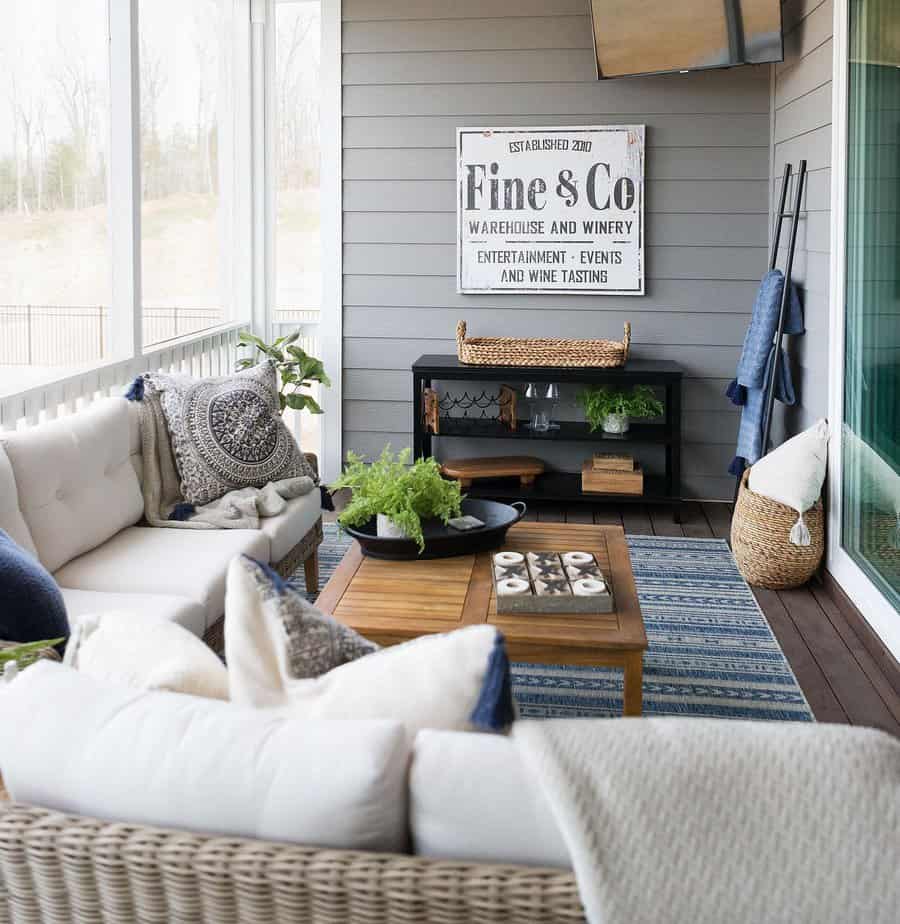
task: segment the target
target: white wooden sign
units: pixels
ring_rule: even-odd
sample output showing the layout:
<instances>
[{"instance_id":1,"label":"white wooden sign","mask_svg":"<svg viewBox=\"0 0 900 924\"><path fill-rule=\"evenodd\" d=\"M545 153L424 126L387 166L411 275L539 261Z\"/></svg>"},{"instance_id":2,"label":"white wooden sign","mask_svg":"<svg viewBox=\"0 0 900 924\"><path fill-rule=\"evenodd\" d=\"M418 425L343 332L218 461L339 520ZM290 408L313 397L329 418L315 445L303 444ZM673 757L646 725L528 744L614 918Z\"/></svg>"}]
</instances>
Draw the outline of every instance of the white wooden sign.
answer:
<instances>
[{"instance_id":1,"label":"white wooden sign","mask_svg":"<svg viewBox=\"0 0 900 924\"><path fill-rule=\"evenodd\" d=\"M509 292L600 293L622 295L644 295L644 125L588 127L457 129L458 187L457 289L462 293Z\"/></svg>"}]
</instances>

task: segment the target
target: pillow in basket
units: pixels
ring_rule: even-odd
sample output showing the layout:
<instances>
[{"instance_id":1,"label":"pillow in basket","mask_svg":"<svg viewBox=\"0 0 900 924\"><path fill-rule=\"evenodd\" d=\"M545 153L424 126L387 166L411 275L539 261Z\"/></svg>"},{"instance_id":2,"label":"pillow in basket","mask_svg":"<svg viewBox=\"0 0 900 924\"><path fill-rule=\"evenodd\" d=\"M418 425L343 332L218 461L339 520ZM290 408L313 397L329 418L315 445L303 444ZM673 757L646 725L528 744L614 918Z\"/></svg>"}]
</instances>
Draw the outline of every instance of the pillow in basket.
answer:
<instances>
[{"instance_id":1,"label":"pillow in basket","mask_svg":"<svg viewBox=\"0 0 900 924\"><path fill-rule=\"evenodd\" d=\"M295 629L285 617L290 591L271 570L246 557L238 557L229 566L226 594L225 645L231 700L239 706L278 707L295 718L392 719L403 722L411 739L422 727L455 730L504 731L513 720L515 709L511 688L509 663L502 634L491 625L475 625L444 634L423 636L382 650L333 618L306 604L310 611ZM305 636L312 638L308 648L319 652L299 678L296 674L296 653Z\"/></svg>"},{"instance_id":2,"label":"pillow in basket","mask_svg":"<svg viewBox=\"0 0 900 924\"><path fill-rule=\"evenodd\" d=\"M810 546L811 537L802 515L812 507L820 497L826 473L828 440L828 425L826 420L821 419L808 429L788 440L755 463L749 471L748 482L749 490L797 510L798 519L789 532L789 541L796 546Z\"/></svg>"},{"instance_id":3,"label":"pillow in basket","mask_svg":"<svg viewBox=\"0 0 900 924\"><path fill-rule=\"evenodd\" d=\"M306 475L316 481L316 476L281 418L278 399L277 374L274 364L268 361L247 370L223 377L199 379L177 374L150 373L144 376L144 385L159 394L180 478L183 498L188 503L199 505L210 503L232 490L248 487L260 488L269 482Z\"/></svg>"}]
</instances>

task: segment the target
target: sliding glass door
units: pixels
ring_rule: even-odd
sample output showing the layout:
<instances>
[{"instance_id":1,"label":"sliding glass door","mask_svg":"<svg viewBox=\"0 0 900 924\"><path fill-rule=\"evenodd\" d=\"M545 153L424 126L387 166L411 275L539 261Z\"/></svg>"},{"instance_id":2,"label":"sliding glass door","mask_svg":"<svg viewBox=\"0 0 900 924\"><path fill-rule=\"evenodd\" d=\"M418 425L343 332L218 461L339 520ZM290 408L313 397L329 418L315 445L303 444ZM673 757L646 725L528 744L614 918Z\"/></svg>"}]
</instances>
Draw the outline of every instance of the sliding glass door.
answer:
<instances>
[{"instance_id":1,"label":"sliding glass door","mask_svg":"<svg viewBox=\"0 0 900 924\"><path fill-rule=\"evenodd\" d=\"M849 0L849 33L846 264L846 295L841 485L841 547L895 608L900 610L900 4L895 0Z\"/></svg>"}]
</instances>

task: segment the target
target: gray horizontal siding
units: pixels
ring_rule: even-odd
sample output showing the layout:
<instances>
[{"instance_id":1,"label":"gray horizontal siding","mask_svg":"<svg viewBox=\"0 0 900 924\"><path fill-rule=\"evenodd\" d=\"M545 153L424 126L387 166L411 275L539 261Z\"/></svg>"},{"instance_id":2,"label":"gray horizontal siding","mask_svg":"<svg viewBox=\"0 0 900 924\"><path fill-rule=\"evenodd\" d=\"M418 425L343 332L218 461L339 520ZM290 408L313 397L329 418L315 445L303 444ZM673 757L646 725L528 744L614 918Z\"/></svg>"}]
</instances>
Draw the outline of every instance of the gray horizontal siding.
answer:
<instances>
[{"instance_id":1,"label":"gray horizontal siding","mask_svg":"<svg viewBox=\"0 0 900 924\"><path fill-rule=\"evenodd\" d=\"M752 147L761 149L761 156L765 157L769 142L770 114L702 114L689 117L669 114L668 106L660 99L655 112L608 113L601 108L565 115L549 114L541 117L540 124L546 126L580 124L620 124L644 122L648 127L648 145L659 147ZM454 145L456 128L476 126L487 122L486 117L468 114L457 116L392 116L371 115L343 118L344 148L442 148ZM515 126L529 123L520 116L496 113L488 119L493 127Z\"/></svg>"},{"instance_id":2,"label":"gray horizontal siding","mask_svg":"<svg viewBox=\"0 0 900 924\"><path fill-rule=\"evenodd\" d=\"M510 309L546 308L556 310L562 307L560 295L538 294L506 296L496 294L462 295L456 293L456 279L445 276L411 276L347 275L344 281L344 304L396 307L451 307L461 310L460 318L465 318L467 308L492 307ZM757 282L705 279L701 280L656 280L645 296L638 298L595 295L581 295L564 299L565 310L584 311L621 309L642 311L711 312L747 313L752 305L758 287Z\"/></svg>"},{"instance_id":3,"label":"gray horizontal siding","mask_svg":"<svg viewBox=\"0 0 900 924\"><path fill-rule=\"evenodd\" d=\"M717 247L712 256L708 247L661 247L645 246L646 279L678 279L753 280L758 278L758 268L766 262L766 247ZM343 249L344 271L347 275L432 276L453 276L455 272L456 244L363 244L345 244Z\"/></svg>"},{"instance_id":4,"label":"gray horizontal siding","mask_svg":"<svg viewBox=\"0 0 900 924\"><path fill-rule=\"evenodd\" d=\"M808 426L818 417L827 415L828 390L827 375L830 266L831 258L831 108L832 104L833 0L789 0L783 5L785 30L785 62L777 66L772 101L774 115L773 142L773 212L781 187L781 179L786 161L797 167L799 159L807 159L809 171L798 230L793 278L802 291L807 333L788 344L800 405L789 409L780 408L773 433L777 440ZM787 252L782 247L778 264L783 266Z\"/></svg>"},{"instance_id":5,"label":"gray horizontal siding","mask_svg":"<svg viewBox=\"0 0 900 924\"><path fill-rule=\"evenodd\" d=\"M711 180L699 181L655 180L649 177L645 183L645 212L650 213L717 213L728 214L741 213L766 214L769 183L765 180L747 180L731 181ZM447 180L403 181L380 181L348 180L343 183L344 206L346 211L372 211L379 212L406 211L454 211L456 202L456 179Z\"/></svg>"},{"instance_id":6,"label":"gray horizontal siding","mask_svg":"<svg viewBox=\"0 0 900 924\"><path fill-rule=\"evenodd\" d=\"M470 308L464 314L472 335L489 330L499 323L515 323L518 335L530 337L556 336L576 339L589 331L592 335L621 339L623 323L630 320L640 344L664 344L741 346L749 318L747 314L716 313L647 312L624 309L596 311L587 316L583 311L560 308L552 311L516 308ZM454 330L461 313L454 308L408 307L375 307L347 306L344 316L344 337L402 338L410 329L431 332L439 339L446 339L446 331Z\"/></svg>"},{"instance_id":7,"label":"gray horizontal siding","mask_svg":"<svg viewBox=\"0 0 900 924\"><path fill-rule=\"evenodd\" d=\"M739 214L683 213L656 213L654 220L654 243L655 247L676 246L728 247L743 246L758 247L765 238L768 227L768 215L764 213ZM432 244L455 244L457 233L455 214L451 212L371 212L345 212L343 229L345 244L367 243Z\"/></svg>"},{"instance_id":8,"label":"gray horizontal siding","mask_svg":"<svg viewBox=\"0 0 900 924\"><path fill-rule=\"evenodd\" d=\"M416 338L408 337L400 338L344 337L344 364L346 369L384 369L407 370L421 354L456 353L456 340ZM721 378L733 375L740 350L740 346L660 344L642 344L639 339L633 342L632 357L644 359L672 360L680 363L688 375Z\"/></svg>"},{"instance_id":9,"label":"gray horizontal siding","mask_svg":"<svg viewBox=\"0 0 900 924\"><path fill-rule=\"evenodd\" d=\"M411 440L411 363L422 353L454 352L455 321L466 319L472 334L492 334L620 337L624 320L632 322L634 356L678 360L686 371L684 485L690 497L729 497L733 484L726 474L739 416L722 394L733 373L759 277L765 268L770 184L770 68L753 68L605 83L595 81L587 0L344 0L343 112L344 228L344 447L373 455L389 441L398 449ZM646 242L647 296L459 295L455 289L455 132L461 126L612 124L628 122L647 125ZM552 446L550 465L577 471L587 446ZM447 451L509 452L508 443L454 441Z\"/></svg>"},{"instance_id":10,"label":"gray horizontal siding","mask_svg":"<svg viewBox=\"0 0 900 924\"><path fill-rule=\"evenodd\" d=\"M760 158L759 144L755 147L672 147L650 148L646 155L646 173L658 180L768 180L767 162ZM451 137L446 147L351 149L344 151L343 172L345 180L429 180L446 181L448 176L455 177L455 150Z\"/></svg>"}]
</instances>

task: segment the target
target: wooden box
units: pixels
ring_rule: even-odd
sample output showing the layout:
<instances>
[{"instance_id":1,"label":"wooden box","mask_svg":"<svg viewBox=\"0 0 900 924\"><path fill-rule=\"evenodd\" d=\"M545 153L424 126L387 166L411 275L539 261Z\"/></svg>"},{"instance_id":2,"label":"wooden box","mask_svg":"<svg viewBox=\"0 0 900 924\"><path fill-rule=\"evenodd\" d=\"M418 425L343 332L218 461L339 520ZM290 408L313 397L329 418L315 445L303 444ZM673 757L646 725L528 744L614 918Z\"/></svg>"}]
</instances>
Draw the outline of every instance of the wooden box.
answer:
<instances>
[{"instance_id":1,"label":"wooden box","mask_svg":"<svg viewBox=\"0 0 900 924\"><path fill-rule=\"evenodd\" d=\"M643 471L637 464L633 471L607 470L595 470L591 460L586 460L582 468L582 491L588 493L620 494L625 495L643 495Z\"/></svg>"},{"instance_id":2,"label":"wooden box","mask_svg":"<svg viewBox=\"0 0 900 924\"><path fill-rule=\"evenodd\" d=\"M635 469L635 461L633 457L627 455L608 453L594 453L592 459L592 468L596 471L620 471L633 472Z\"/></svg>"},{"instance_id":3,"label":"wooden box","mask_svg":"<svg viewBox=\"0 0 900 924\"><path fill-rule=\"evenodd\" d=\"M529 591L521 595L506 595L498 593L497 588L498 579L494 555L491 555L491 572L497 614L532 614L536 615L563 614L597 615L614 612L615 606L610 573L601 574L606 585L606 592L588 596L579 596L572 592L544 596L536 592L532 573L527 579L529 586ZM570 592L572 588L571 579L566 579ZM530 571L530 567L526 565L526 571Z\"/></svg>"}]
</instances>

